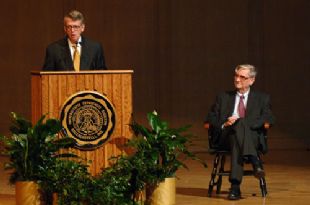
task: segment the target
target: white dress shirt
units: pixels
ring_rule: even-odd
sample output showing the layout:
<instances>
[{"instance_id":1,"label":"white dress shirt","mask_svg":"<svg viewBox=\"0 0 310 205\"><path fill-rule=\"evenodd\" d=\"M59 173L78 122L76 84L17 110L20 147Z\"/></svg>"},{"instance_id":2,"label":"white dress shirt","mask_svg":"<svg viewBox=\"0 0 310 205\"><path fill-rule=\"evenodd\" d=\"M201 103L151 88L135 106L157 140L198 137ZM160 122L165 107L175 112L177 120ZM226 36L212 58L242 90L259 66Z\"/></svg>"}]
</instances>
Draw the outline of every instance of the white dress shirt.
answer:
<instances>
[{"instance_id":1,"label":"white dress shirt","mask_svg":"<svg viewBox=\"0 0 310 205\"><path fill-rule=\"evenodd\" d=\"M236 94L234 108L232 115L233 116L237 116L239 119L238 107L240 99L241 96L243 95L244 97L243 101L244 103L245 109L247 106L248 97L250 90L250 88L248 91L243 94L240 93L238 91Z\"/></svg>"},{"instance_id":2,"label":"white dress shirt","mask_svg":"<svg viewBox=\"0 0 310 205\"><path fill-rule=\"evenodd\" d=\"M74 48L75 44L71 43L71 42L68 38L68 43L72 59L73 61L74 59L74 53L75 49ZM82 45L81 47L82 38L80 37L77 44L77 48L79 52L79 53L81 57Z\"/></svg>"}]
</instances>

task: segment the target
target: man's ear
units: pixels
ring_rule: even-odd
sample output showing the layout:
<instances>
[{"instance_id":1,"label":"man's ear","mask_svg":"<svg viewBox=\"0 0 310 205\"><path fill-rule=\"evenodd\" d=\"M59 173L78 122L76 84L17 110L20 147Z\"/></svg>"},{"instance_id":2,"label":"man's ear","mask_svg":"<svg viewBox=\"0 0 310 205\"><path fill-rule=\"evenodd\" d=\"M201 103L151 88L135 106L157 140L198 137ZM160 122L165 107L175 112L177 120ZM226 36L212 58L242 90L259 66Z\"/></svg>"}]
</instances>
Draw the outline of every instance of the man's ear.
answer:
<instances>
[{"instance_id":1,"label":"man's ear","mask_svg":"<svg viewBox=\"0 0 310 205\"><path fill-rule=\"evenodd\" d=\"M254 77L250 79L251 81L251 83L249 84L253 85L255 81L255 77Z\"/></svg>"},{"instance_id":2,"label":"man's ear","mask_svg":"<svg viewBox=\"0 0 310 205\"><path fill-rule=\"evenodd\" d=\"M84 32L85 28L85 24L82 24L81 27L81 32Z\"/></svg>"}]
</instances>

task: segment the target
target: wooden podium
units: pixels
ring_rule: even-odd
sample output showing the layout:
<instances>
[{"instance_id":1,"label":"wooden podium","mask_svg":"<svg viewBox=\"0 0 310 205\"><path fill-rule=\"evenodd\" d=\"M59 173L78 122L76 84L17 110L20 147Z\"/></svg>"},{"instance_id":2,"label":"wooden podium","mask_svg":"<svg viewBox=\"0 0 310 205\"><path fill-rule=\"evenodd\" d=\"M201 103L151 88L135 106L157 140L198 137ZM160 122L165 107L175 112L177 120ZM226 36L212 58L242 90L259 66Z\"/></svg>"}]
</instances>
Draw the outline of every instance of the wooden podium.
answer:
<instances>
[{"instance_id":1,"label":"wooden podium","mask_svg":"<svg viewBox=\"0 0 310 205\"><path fill-rule=\"evenodd\" d=\"M32 122L36 122L43 114L47 114L47 118L60 118L61 109L67 99L76 93L83 91L95 91L104 95L111 101L115 109L115 125L111 136L103 145L91 150L72 149L72 151L82 158L91 162L89 170L92 175L99 173L101 169L109 166L109 158L121 154L124 150L123 144L131 137L129 125L131 121L132 111L132 70L107 70L103 71L84 71L76 72L72 71L56 72L31 72L31 94L32 116Z\"/></svg>"}]
</instances>

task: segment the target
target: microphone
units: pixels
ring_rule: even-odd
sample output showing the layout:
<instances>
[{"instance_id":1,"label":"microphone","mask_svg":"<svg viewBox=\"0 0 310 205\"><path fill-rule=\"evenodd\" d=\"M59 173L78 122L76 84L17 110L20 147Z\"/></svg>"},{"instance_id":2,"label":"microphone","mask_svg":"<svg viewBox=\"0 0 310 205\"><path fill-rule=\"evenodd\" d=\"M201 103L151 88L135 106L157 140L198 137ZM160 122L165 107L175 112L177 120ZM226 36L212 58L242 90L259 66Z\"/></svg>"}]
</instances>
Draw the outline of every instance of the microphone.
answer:
<instances>
[{"instance_id":1,"label":"microphone","mask_svg":"<svg viewBox=\"0 0 310 205\"><path fill-rule=\"evenodd\" d=\"M79 41L78 40L77 45L83 46L83 41Z\"/></svg>"}]
</instances>

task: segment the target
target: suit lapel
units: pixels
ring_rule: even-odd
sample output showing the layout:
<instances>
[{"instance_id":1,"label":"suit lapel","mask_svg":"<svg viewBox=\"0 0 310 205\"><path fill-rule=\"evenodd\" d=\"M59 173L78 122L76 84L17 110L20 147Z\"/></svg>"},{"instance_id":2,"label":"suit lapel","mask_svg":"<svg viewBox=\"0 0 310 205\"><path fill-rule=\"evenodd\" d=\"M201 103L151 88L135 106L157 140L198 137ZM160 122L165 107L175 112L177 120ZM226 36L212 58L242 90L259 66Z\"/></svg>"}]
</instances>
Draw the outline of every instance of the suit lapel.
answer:
<instances>
[{"instance_id":1,"label":"suit lapel","mask_svg":"<svg viewBox=\"0 0 310 205\"><path fill-rule=\"evenodd\" d=\"M247 103L246 108L246 116L250 114L255 106L254 103L255 105L255 92L250 90Z\"/></svg>"},{"instance_id":2,"label":"suit lapel","mask_svg":"<svg viewBox=\"0 0 310 205\"><path fill-rule=\"evenodd\" d=\"M233 92L229 92L229 97L228 108L228 112L230 116L231 116L234 110L235 101L236 91L231 91Z\"/></svg>"},{"instance_id":3,"label":"suit lapel","mask_svg":"<svg viewBox=\"0 0 310 205\"><path fill-rule=\"evenodd\" d=\"M73 63L71 53L69 47L68 41L66 37L62 43L61 56L63 57L63 61L64 65L63 66L65 70L74 70L73 65Z\"/></svg>"},{"instance_id":4,"label":"suit lapel","mask_svg":"<svg viewBox=\"0 0 310 205\"><path fill-rule=\"evenodd\" d=\"M82 49L81 60L80 69L83 70L90 69L89 66L90 66L89 63L90 58L89 55L89 49L88 44L86 39L82 37Z\"/></svg>"}]
</instances>

